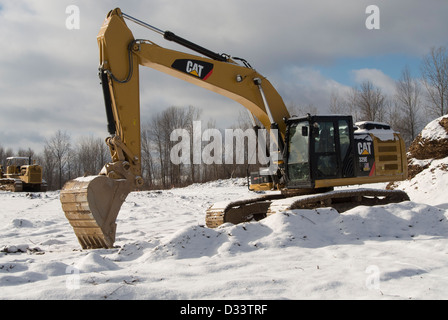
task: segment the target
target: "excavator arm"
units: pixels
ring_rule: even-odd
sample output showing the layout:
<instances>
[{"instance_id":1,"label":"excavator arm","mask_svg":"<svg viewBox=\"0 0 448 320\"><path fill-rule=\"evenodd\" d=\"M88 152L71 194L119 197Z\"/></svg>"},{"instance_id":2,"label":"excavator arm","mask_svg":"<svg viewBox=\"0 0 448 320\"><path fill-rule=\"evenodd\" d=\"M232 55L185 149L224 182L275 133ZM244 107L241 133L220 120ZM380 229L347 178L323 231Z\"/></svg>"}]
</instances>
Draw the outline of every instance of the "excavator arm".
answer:
<instances>
[{"instance_id":1,"label":"excavator arm","mask_svg":"<svg viewBox=\"0 0 448 320\"><path fill-rule=\"evenodd\" d=\"M112 248L115 240L116 226L115 222L122 204L130 192L143 185L141 174L140 116L139 85L139 65L149 67L217 93L240 103L268 129L279 129L278 146L281 148L286 128L283 119L290 117L281 97L268 80L247 64L243 66L236 63L237 58L217 54L180 37L168 31L162 31L123 13L117 8L108 13L97 37L100 59L99 71L103 90L110 137L105 140L110 149L112 161L104 166L99 175L79 178L67 182L63 189L60 196L63 209L83 248ZM176 42L203 55L200 56L163 48L148 40L136 40L125 22L124 17L163 35L165 39Z\"/></svg>"}]
</instances>

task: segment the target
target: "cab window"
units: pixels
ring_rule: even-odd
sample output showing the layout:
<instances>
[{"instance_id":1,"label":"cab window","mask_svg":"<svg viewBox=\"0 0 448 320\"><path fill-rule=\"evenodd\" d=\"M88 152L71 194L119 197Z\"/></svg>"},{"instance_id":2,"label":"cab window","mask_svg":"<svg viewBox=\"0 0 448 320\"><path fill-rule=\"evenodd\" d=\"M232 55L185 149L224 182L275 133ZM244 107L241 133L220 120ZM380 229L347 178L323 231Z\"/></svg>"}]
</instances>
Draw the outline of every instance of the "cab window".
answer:
<instances>
[{"instance_id":1,"label":"cab window","mask_svg":"<svg viewBox=\"0 0 448 320\"><path fill-rule=\"evenodd\" d=\"M309 121L304 121L300 122L291 124L289 131L288 158L288 177L290 181L294 182L309 181L310 177L309 152L309 139L310 135L309 128Z\"/></svg>"},{"instance_id":2,"label":"cab window","mask_svg":"<svg viewBox=\"0 0 448 320\"><path fill-rule=\"evenodd\" d=\"M333 121L320 121L313 124L314 140L314 150L316 157L316 178L331 177L337 176L338 172L338 161L336 153L335 134L334 125Z\"/></svg>"}]
</instances>

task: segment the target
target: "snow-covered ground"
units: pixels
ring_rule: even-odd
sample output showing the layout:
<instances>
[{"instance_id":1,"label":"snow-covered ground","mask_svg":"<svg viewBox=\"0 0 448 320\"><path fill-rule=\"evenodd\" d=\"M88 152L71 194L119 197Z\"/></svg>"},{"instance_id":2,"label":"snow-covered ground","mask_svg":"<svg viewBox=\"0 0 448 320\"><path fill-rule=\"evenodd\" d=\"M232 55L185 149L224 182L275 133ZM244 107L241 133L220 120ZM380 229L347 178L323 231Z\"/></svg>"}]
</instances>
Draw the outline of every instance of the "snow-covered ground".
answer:
<instances>
[{"instance_id":1,"label":"snow-covered ground","mask_svg":"<svg viewBox=\"0 0 448 320\"><path fill-rule=\"evenodd\" d=\"M204 228L205 209L214 202L250 196L241 180L228 180L157 192L134 192L129 195L119 214L116 249L82 250L60 206L58 192L27 194L0 193L0 251L0 299L7 299L410 299L448 299L448 200L445 195L448 178L446 171L436 169L431 172L422 172L418 185L410 183L406 186L413 201L376 207L358 207L341 214L330 208L314 210L296 210L271 216L261 221L238 225L224 225L216 229Z\"/></svg>"},{"instance_id":2,"label":"snow-covered ground","mask_svg":"<svg viewBox=\"0 0 448 320\"><path fill-rule=\"evenodd\" d=\"M237 225L226 224L214 230L204 227L205 210L214 202L246 198L255 194L248 192L243 179L219 181L164 191L134 192L129 195L119 213L116 245L115 249L82 250L61 208L58 192L28 194L0 192L0 299L448 299L448 158L424 162L430 165L412 180L399 183L398 188L407 191L412 201L373 207L358 207L340 214L332 208L289 211L273 215L261 221Z\"/></svg>"}]
</instances>

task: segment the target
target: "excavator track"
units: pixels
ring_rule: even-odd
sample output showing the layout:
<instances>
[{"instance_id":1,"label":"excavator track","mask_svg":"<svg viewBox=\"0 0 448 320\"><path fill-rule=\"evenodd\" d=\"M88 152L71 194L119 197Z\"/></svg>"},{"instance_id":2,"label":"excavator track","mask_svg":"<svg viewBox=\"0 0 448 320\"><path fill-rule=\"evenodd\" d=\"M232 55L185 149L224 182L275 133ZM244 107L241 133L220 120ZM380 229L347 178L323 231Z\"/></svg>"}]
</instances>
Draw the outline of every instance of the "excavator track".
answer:
<instances>
[{"instance_id":1,"label":"excavator track","mask_svg":"<svg viewBox=\"0 0 448 320\"><path fill-rule=\"evenodd\" d=\"M284 196L280 194L270 194L251 199L239 200L240 201L222 202L216 203L206 210L206 225L210 228L214 228L219 226L224 223L228 222L236 224L253 220L253 219L258 220L265 218L269 208L273 200L284 198Z\"/></svg>"},{"instance_id":2,"label":"excavator track","mask_svg":"<svg viewBox=\"0 0 448 320\"><path fill-rule=\"evenodd\" d=\"M0 190L8 191L13 192L22 192L23 190L23 184L21 180L20 179L16 179L4 178L5 179L0 179Z\"/></svg>"},{"instance_id":3,"label":"excavator track","mask_svg":"<svg viewBox=\"0 0 448 320\"><path fill-rule=\"evenodd\" d=\"M214 228L228 222L235 224L246 222L253 220L259 220L265 217L282 211L298 209L313 209L323 207L333 207L341 213L357 206L363 205L367 206L384 205L390 203L396 203L409 200L408 196L404 191L398 190L364 189L347 189L327 192L318 194L293 196L278 194L267 195L251 199L228 202L223 202L215 204L208 209L206 213L206 223L207 227Z\"/></svg>"}]
</instances>

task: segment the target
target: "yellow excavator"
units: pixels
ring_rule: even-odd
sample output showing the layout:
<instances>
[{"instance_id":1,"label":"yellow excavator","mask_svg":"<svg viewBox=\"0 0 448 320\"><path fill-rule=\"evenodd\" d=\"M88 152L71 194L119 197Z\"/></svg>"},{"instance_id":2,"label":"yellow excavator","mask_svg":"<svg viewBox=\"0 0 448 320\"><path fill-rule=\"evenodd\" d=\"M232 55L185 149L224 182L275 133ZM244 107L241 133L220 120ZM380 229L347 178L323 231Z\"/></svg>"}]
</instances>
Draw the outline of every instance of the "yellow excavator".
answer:
<instances>
[{"instance_id":1,"label":"yellow excavator","mask_svg":"<svg viewBox=\"0 0 448 320\"><path fill-rule=\"evenodd\" d=\"M97 37L100 58L99 73L103 91L110 136L105 140L111 151L112 161L106 164L98 175L77 178L66 183L60 195L63 210L83 248L112 248L115 240L117 215L128 194L142 186L141 166L139 80L139 65L152 68L230 98L240 103L269 130L277 148L270 167L274 169L272 177L281 192L263 194L249 199L232 201L214 205L207 210L205 218L207 227L216 227L226 222L238 223L254 219L258 220L270 214L286 209L333 206L342 211L349 205L388 203L408 200L406 193L396 190L380 190L359 188L337 190L333 187L402 180L407 177L407 166L404 143L399 134L383 123L366 122L354 124L351 116L339 115L308 115L304 117L290 117L282 98L267 79L250 66L246 60L216 53L180 37L169 31L164 31L126 14L117 8L108 13ZM167 40L172 41L200 54L196 55L164 48L148 40L135 39L126 24L125 18L161 35Z\"/></svg>"}]
</instances>

